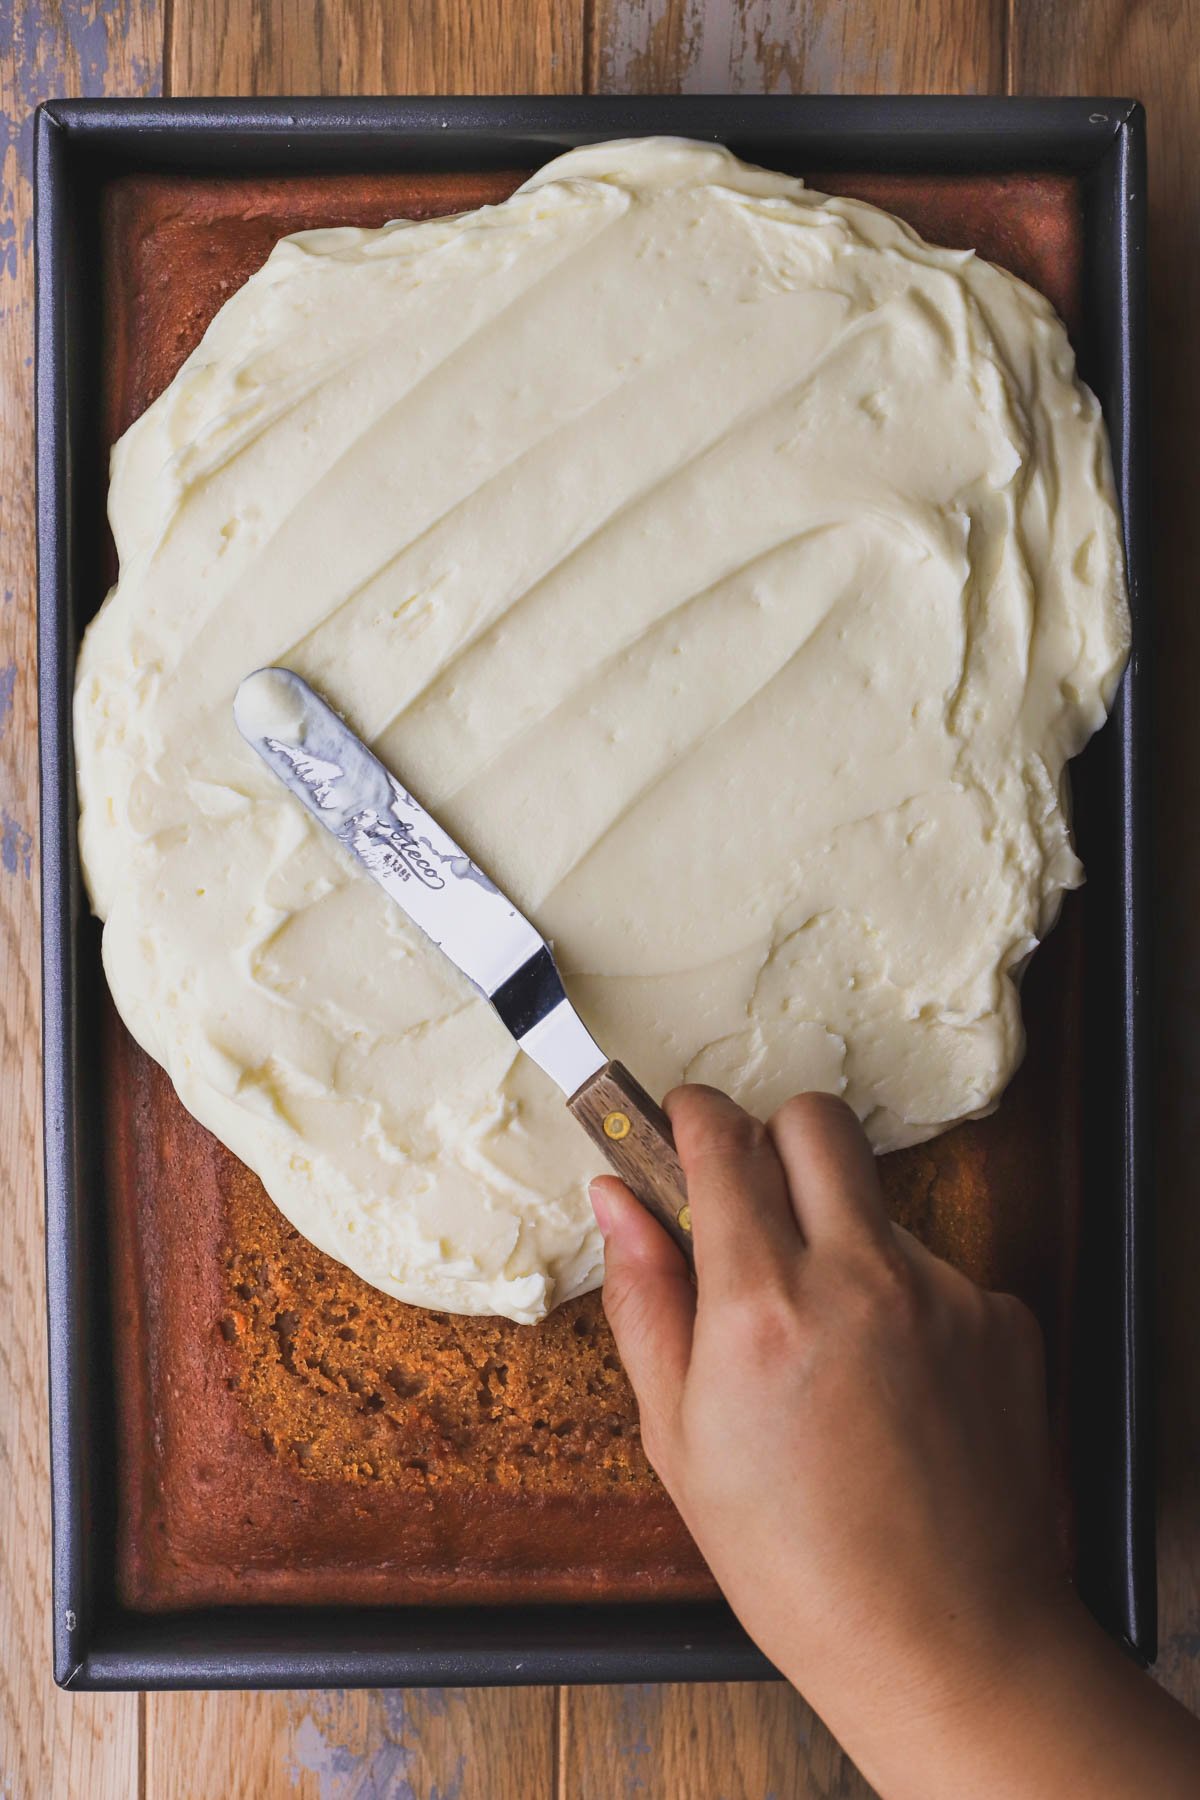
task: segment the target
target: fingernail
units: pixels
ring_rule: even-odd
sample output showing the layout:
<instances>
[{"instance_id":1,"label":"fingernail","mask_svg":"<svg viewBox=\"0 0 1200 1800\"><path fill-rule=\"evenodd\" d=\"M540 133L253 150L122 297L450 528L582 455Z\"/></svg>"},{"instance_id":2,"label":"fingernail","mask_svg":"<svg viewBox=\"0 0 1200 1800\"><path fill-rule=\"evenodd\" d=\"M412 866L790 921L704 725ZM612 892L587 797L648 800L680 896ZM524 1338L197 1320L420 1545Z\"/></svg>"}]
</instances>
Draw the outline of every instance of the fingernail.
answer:
<instances>
[{"instance_id":1,"label":"fingernail","mask_svg":"<svg viewBox=\"0 0 1200 1800\"><path fill-rule=\"evenodd\" d=\"M598 1179L589 1185L589 1198L602 1236L607 1237L611 1229L611 1211L606 1192Z\"/></svg>"}]
</instances>

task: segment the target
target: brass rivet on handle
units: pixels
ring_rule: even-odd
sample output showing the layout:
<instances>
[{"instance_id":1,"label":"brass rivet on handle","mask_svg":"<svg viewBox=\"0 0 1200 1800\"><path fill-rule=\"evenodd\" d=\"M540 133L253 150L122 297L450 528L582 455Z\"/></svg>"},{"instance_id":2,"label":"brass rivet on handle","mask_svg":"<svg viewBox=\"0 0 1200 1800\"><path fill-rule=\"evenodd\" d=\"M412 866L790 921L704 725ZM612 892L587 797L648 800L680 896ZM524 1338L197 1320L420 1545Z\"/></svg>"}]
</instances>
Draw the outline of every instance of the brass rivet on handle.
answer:
<instances>
[{"instance_id":1,"label":"brass rivet on handle","mask_svg":"<svg viewBox=\"0 0 1200 1800\"><path fill-rule=\"evenodd\" d=\"M605 1135L614 1140L624 1139L632 1130L630 1118L624 1113L620 1111L612 1111L603 1119L603 1128Z\"/></svg>"},{"instance_id":2,"label":"brass rivet on handle","mask_svg":"<svg viewBox=\"0 0 1200 1800\"><path fill-rule=\"evenodd\" d=\"M690 1233L692 1229L690 1206L686 1204L679 1211L677 1215L677 1223L683 1231Z\"/></svg>"}]
</instances>

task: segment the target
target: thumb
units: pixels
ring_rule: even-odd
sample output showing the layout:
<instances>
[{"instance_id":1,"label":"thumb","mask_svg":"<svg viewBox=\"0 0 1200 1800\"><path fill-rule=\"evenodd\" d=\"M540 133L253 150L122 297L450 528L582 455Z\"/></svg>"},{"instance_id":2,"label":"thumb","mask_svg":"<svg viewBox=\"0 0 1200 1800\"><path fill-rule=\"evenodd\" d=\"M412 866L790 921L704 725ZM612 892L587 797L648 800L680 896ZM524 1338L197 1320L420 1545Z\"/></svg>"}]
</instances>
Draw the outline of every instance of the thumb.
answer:
<instances>
[{"instance_id":1,"label":"thumb","mask_svg":"<svg viewBox=\"0 0 1200 1800\"><path fill-rule=\"evenodd\" d=\"M620 1356L638 1399L644 1443L653 1463L673 1436L690 1358L696 1298L684 1259L667 1234L617 1178L605 1176L592 1182L589 1195L605 1242L604 1307Z\"/></svg>"}]
</instances>

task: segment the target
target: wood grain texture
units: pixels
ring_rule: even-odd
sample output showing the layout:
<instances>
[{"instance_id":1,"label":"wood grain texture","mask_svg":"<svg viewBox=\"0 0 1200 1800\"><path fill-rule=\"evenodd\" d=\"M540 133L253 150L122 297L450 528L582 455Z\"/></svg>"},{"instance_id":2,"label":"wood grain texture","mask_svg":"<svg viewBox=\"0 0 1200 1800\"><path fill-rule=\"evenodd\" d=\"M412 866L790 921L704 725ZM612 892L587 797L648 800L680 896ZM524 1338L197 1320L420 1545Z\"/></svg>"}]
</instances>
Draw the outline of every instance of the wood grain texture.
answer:
<instances>
[{"instance_id":1,"label":"wood grain texture","mask_svg":"<svg viewBox=\"0 0 1200 1800\"><path fill-rule=\"evenodd\" d=\"M843 6L820 0L595 0L587 63L590 88L604 93L999 92L1004 82L1006 0L930 0L847 0Z\"/></svg>"},{"instance_id":2,"label":"wood grain texture","mask_svg":"<svg viewBox=\"0 0 1200 1800\"><path fill-rule=\"evenodd\" d=\"M1200 119L1200 11L1192 0L1091 0L1074 10L1069 32L1050 0L1017 0L1012 41L1013 82L1017 92L1131 95L1145 100L1148 115L1151 278L1152 504L1155 564L1151 649L1156 687L1154 768L1171 776L1156 782L1158 868L1151 888L1158 906L1153 931L1160 972L1160 1068L1157 1093L1159 1340L1160 1680L1194 1711L1200 1711L1200 1481L1200 1314L1194 1296L1200 1264L1200 1216L1195 1197L1195 1172L1200 1156L1200 915L1195 904L1200 885L1200 761L1196 758L1195 685L1200 659L1200 616L1193 599L1200 562L1200 515L1193 492L1200 461L1200 234L1200 165L1194 147Z\"/></svg>"},{"instance_id":3,"label":"wood grain texture","mask_svg":"<svg viewBox=\"0 0 1200 1800\"><path fill-rule=\"evenodd\" d=\"M592 1077L568 1101L570 1111L635 1196L665 1228L689 1260L693 1260L690 1219L686 1209L687 1189L668 1117L622 1064L613 1060Z\"/></svg>"},{"instance_id":4,"label":"wood grain texture","mask_svg":"<svg viewBox=\"0 0 1200 1800\"><path fill-rule=\"evenodd\" d=\"M47 1453L41 1165L36 811L35 574L31 372L33 348L31 147L33 110L43 98L62 95L150 93L160 85L160 15L156 0L106 0L87 6L19 0L4 7L0 29L0 320L0 924L0 1068L0 1319L0 1712L0 1791L7 1800L130 1800L138 1785L138 1702L135 1696L64 1696L54 1688L50 1673L49 1479Z\"/></svg>"},{"instance_id":5,"label":"wood grain texture","mask_svg":"<svg viewBox=\"0 0 1200 1800\"><path fill-rule=\"evenodd\" d=\"M180 95L555 93L580 91L583 66L583 0L497 0L473 5L470 0L346 0L342 5L310 0L175 0L166 49L167 92Z\"/></svg>"},{"instance_id":6,"label":"wood grain texture","mask_svg":"<svg viewBox=\"0 0 1200 1800\"><path fill-rule=\"evenodd\" d=\"M782 1685L751 1683L620 1687L598 1690L564 1690L559 1800L712 1800L864 1800L873 1793L817 1718Z\"/></svg>"},{"instance_id":7,"label":"wood grain texture","mask_svg":"<svg viewBox=\"0 0 1200 1800\"><path fill-rule=\"evenodd\" d=\"M146 1800L330 1800L552 1800L554 1789L554 1692L546 1689L330 1692L150 1696L146 1762Z\"/></svg>"}]
</instances>

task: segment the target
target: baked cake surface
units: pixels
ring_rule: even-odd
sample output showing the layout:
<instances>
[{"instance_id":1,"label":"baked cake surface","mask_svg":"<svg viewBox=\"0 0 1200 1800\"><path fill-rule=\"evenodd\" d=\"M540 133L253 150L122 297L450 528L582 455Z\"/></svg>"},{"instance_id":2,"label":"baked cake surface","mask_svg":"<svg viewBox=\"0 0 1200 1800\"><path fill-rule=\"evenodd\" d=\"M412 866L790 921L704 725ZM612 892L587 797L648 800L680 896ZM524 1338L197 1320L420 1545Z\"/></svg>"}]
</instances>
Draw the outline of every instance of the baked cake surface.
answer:
<instances>
[{"instance_id":1,"label":"baked cake surface","mask_svg":"<svg viewBox=\"0 0 1200 1800\"><path fill-rule=\"evenodd\" d=\"M389 1300L304 1242L273 1208L255 1178L184 1112L166 1079L110 1018L107 1048L110 1195L115 1251L121 1593L147 1609L210 1603L703 1597L712 1581L641 1451L634 1406L594 1294L560 1309L537 1327L418 1311ZM288 231L458 210L507 194L519 175L240 180L132 179L108 194L109 435L114 439L170 379L219 306ZM1033 1052L997 1116L885 1160L883 1174L895 1215L981 1280L1022 1290L1054 1333L1068 1291L1077 1193L1077 919L1074 905L1035 966L1025 1001ZM937 242L972 244L1044 289L1072 323L1078 288L1078 201L1073 183L1057 178L1014 177L967 181L814 177L812 185L879 201Z\"/></svg>"}]
</instances>

